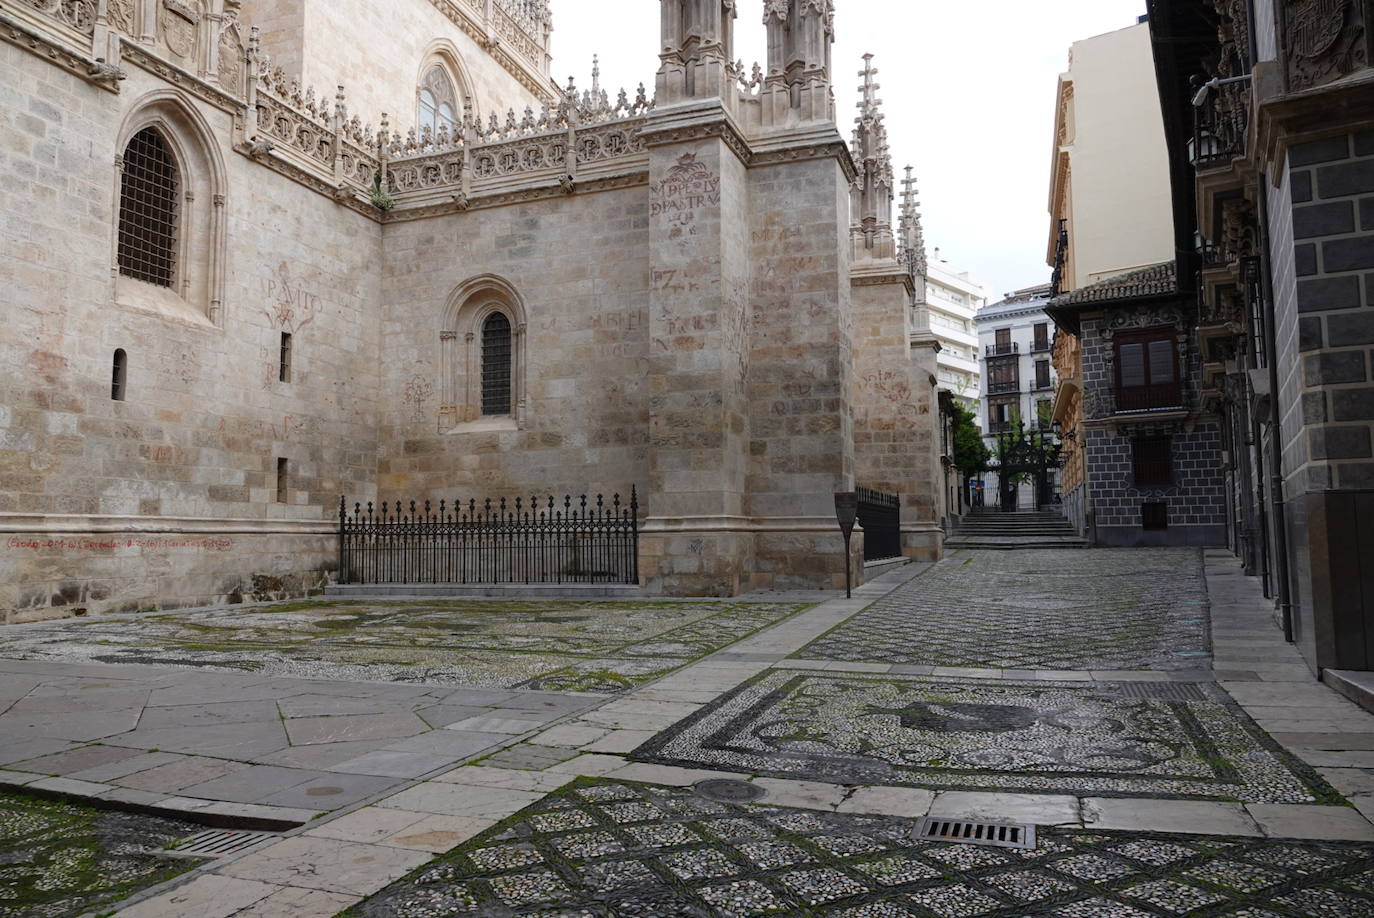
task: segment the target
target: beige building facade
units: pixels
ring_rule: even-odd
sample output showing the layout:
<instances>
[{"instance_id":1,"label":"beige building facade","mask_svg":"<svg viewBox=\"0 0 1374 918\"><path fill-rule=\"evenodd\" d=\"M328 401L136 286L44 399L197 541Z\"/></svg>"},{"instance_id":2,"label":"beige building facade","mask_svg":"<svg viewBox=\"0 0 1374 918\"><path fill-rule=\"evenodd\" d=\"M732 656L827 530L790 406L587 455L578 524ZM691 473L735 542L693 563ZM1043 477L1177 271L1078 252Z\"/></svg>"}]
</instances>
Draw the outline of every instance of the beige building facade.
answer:
<instances>
[{"instance_id":1,"label":"beige building facade","mask_svg":"<svg viewBox=\"0 0 1374 918\"><path fill-rule=\"evenodd\" d=\"M1049 203L1048 263L1055 266L1061 228L1068 229L1059 291L1073 290L1121 273L1160 263L1173 257L1172 214L1168 185L1169 170L1148 25L1144 22L1073 43L1069 51L1069 69L1060 76L1057 91Z\"/></svg>"},{"instance_id":2,"label":"beige building facade","mask_svg":"<svg viewBox=\"0 0 1374 918\"><path fill-rule=\"evenodd\" d=\"M892 228L891 164L874 98L866 93L852 149L835 129L829 4L769 2L767 62L748 74L733 65L733 2L665 0L656 86L620 94L556 87L548 78L549 9L537 0L442 0L393 3L364 47L356 23L382 11L358 2L357 17L324 0L31 0L0 9L0 67L8 88L0 166L7 181L0 261L9 297L0 346L0 605L7 621L301 595L335 576L338 502L640 492L640 580L651 592L727 596L750 588L842 585L845 565L831 494L861 484L903 494L903 551L916 558L940 553L933 349L913 346L914 239Z\"/></svg>"}]
</instances>

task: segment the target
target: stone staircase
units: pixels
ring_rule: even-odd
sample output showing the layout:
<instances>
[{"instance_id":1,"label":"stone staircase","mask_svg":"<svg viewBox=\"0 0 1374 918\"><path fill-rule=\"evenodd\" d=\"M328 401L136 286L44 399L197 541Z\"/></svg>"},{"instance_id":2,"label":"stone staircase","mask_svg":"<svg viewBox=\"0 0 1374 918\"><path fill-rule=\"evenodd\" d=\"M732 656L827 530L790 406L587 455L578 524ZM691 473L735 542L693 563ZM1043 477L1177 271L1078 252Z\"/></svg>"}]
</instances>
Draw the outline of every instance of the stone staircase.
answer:
<instances>
[{"instance_id":1,"label":"stone staircase","mask_svg":"<svg viewBox=\"0 0 1374 918\"><path fill-rule=\"evenodd\" d=\"M1058 511L1029 511L1007 512L985 508L970 511L945 543L947 549L970 548L1001 549L1082 548L1087 547L1087 540L1078 534L1068 520Z\"/></svg>"}]
</instances>

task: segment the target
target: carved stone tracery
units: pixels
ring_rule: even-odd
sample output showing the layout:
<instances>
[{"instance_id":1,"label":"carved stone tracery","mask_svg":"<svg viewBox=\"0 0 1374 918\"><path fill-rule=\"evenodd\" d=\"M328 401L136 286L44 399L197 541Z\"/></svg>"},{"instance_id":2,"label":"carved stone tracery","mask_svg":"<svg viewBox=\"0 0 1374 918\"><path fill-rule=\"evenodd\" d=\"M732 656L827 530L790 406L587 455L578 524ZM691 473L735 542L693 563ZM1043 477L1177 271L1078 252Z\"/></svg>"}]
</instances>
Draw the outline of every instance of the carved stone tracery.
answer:
<instances>
[{"instance_id":1,"label":"carved stone tracery","mask_svg":"<svg viewBox=\"0 0 1374 918\"><path fill-rule=\"evenodd\" d=\"M1283 6L1284 18L1284 55L1289 91L1297 91L1325 84L1367 66L1369 62L1367 4L1353 0L1286 0Z\"/></svg>"}]
</instances>

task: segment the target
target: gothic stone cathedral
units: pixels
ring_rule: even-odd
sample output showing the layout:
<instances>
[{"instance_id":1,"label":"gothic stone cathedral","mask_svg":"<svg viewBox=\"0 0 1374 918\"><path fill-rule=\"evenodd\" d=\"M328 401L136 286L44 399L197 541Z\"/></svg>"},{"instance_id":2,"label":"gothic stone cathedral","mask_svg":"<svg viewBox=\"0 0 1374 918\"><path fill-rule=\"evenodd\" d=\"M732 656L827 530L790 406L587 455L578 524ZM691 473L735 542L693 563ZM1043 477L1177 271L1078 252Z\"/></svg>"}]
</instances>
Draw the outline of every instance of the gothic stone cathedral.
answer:
<instances>
[{"instance_id":1,"label":"gothic stone cathedral","mask_svg":"<svg viewBox=\"0 0 1374 918\"><path fill-rule=\"evenodd\" d=\"M767 61L748 70L735 63L732 31L738 0L664 0L655 85L616 96L551 81L547 0L15 0L0 7L0 156L4 179L0 349L0 606L6 621L281 597L319 587L336 569L339 496L361 501L629 491L640 493L639 578L652 593L726 596L758 587L834 587L844 579L831 493L860 484L902 494L902 551L926 559L941 553L940 454L933 343L912 326L925 263L913 199L893 231L893 170L869 67L852 144L836 128L832 62L833 0L766 0Z\"/></svg>"}]
</instances>

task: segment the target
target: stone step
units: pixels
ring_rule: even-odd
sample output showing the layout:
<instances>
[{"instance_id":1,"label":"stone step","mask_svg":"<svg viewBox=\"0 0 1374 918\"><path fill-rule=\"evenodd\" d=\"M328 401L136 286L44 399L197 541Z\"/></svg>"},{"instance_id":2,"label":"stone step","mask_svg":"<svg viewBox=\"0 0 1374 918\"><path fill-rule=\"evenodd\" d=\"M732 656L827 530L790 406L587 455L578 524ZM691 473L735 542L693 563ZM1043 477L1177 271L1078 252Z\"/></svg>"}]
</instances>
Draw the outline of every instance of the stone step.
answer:
<instances>
[{"instance_id":1,"label":"stone step","mask_svg":"<svg viewBox=\"0 0 1374 918\"><path fill-rule=\"evenodd\" d=\"M997 549L1003 550L1045 548L1082 549L1087 547L1087 540L1080 538L965 538L955 537L946 540L945 547L949 549L968 548Z\"/></svg>"},{"instance_id":2,"label":"stone step","mask_svg":"<svg viewBox=\"0 0 1374 918\"><path fill-rule=\"evenodd\" d=\"M1374 672L1325 669L1322 673L1322 681L1331 688L1363 708L1374 714Z\"/></svg>"}]
</instances>

